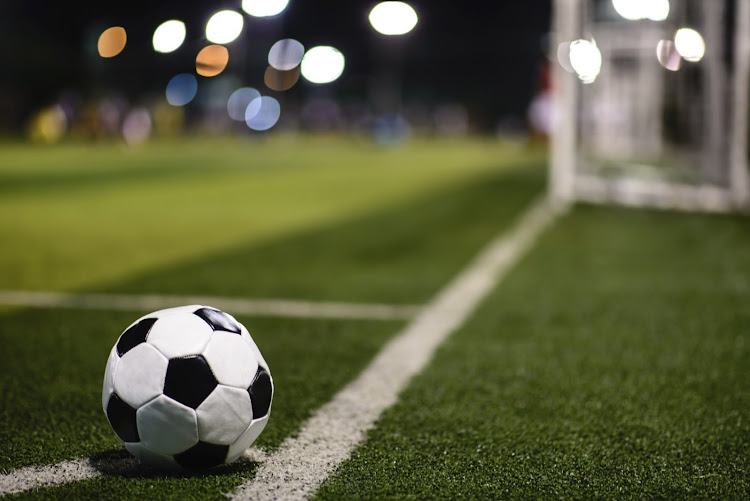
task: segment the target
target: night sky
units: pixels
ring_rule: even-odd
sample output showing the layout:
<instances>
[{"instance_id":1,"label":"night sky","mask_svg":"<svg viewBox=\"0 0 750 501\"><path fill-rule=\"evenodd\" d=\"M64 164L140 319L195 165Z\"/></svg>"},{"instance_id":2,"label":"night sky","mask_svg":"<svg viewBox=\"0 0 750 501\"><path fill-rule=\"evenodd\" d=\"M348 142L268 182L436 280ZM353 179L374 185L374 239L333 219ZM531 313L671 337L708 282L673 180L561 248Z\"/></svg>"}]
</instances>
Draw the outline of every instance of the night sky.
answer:
<instances>
[{"instance_id":1,"label":"night sky","mask_svg":"<svg viewBox=\"0 0 750 501\"><path fill-rule=\"evenodd\" d=\"M285 12L273 18L255 18L245 15L245 27L240 38L229 45L230 61L227 71L240 77L243 83L262 89L268 49L277 39L290 37L301 41L307 48L320 44L336 46L346 56L346 69L340 80L323 88L302 81L287 93L292 99L323 93L342 99L367 99L368 91L385 68L397 69L404 102L428 105L455 102L466 105L474 121L485 127L492 127L503 116L514 115L522 117L537 87L539 70L545 55L551 0L497 0L490 2L417 0L409 2L419 14L419 24L411 34L392 39L375 33L368 23L368 12L378 1L326 0L291 0ZM115 90L131 101L162 92L168 80L177 73L194 71L195 54L208 43L204 37L205 23L212 13L227 8L240 11L240 0L224 2L197 2L168 0L156 2L103 2L91 8L84 4L41 2L0 2L0 48L4 60L0 85L0 125L5 130L18 127L35 109L54 102L65 90L87 99ZM162 22L173 17L187 23L187 42L173 54L157 54L151 47L152 32ZM103 29L115 25L123 26L129 35L125 51L112 59L101 59L96 53L96 40Z\"/></svg>"}]
</instances>

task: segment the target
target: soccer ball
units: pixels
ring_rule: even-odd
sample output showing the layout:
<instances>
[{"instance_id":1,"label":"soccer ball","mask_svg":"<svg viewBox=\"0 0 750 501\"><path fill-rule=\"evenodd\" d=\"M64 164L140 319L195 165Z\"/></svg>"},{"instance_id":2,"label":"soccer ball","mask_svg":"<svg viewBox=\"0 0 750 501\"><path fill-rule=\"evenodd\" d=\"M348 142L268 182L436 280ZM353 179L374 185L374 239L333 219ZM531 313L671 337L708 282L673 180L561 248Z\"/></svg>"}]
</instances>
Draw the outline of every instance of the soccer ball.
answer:
<instances>
[{"instance_id":1,"label":"soccer ball","mask_svg":"<svg viewBox=\"0 0 750 501\"><path fill-rule=\"evenodd\" d=\"M212 307L194 305L160 310L140 318L124 331L110 353L105 370L102 398L103 409L112 428L129 452L148 465L170 469L201 469L235 461L256 440L268 421L273 393L273 383L268 366L246 328L230 315Z\"/></svg>"}]
</instances>

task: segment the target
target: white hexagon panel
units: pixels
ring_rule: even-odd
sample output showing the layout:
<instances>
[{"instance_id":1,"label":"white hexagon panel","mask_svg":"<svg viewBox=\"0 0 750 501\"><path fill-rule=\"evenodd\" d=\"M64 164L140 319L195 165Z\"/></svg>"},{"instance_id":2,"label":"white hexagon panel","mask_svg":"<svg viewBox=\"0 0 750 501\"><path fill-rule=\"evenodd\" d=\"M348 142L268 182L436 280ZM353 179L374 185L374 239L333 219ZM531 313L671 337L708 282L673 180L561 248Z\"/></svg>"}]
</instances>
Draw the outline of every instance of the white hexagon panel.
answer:
<instances>
[{"instance_id":1,"label":"white hexagon panel","mask_svg":"<svg viewBox=\"0 0 750 501\"><path fill-rule=\"evenodd\" d=\"M196 410L198 421L198 427L200 439L209 443L227 445L232 444L247 429L253 418L252 405L248 391L237 388L222 385L218 385L213 391L200 405Z\"/></svg>"},{"instance_id":2,"label":"white hexagon panel","mask_svg":"<svg viewBox=\"0 0 750 501\"><path fill-rule=\"evenodd\" d=\"M213 329L206 322L196 315L178 314L181 312L174 312L160 318L151 329L147 338L147 342L155 347L168 358L173 358L202 353L213 334Z\"/></svg>"},{"instance_id":3,"label":"white hexagon panel","mask_svg":"<svg viewBox=\"0 0 750 501\"><path fill-rule=\"evenodd\" d=\"M218 382L225 385L246 389L252 382L258 368L258 362L255 352L242 336L237 333L233 333L221 331L216 331L202 354L208 362Z\"/></svg>"},{"instance_id":4,"label":"white hexagon panel","mask_svg":"<svg viewBox=\"0 0 750 501\"><path fill-rule=\"evenodd\" d=\"M141 343L125 353L119 361L114 377L114 388L117 394L130 406L137 408L161 394L164 384L168 361L155 347L147 343Z\"/></svg>"},{"instance_id":5,"label":"white hexagon panel","mask_svg":"<svg viewBox=\"0 0 750 501\"><path fill-rule=\"evenodd\" d=\"M163 394L137 410L136 415L137 426L142 445L154 453L165 455L171 455L183 452L198 443L197 417L194 410L164 395Z\"/></svg>"}]
</instances>

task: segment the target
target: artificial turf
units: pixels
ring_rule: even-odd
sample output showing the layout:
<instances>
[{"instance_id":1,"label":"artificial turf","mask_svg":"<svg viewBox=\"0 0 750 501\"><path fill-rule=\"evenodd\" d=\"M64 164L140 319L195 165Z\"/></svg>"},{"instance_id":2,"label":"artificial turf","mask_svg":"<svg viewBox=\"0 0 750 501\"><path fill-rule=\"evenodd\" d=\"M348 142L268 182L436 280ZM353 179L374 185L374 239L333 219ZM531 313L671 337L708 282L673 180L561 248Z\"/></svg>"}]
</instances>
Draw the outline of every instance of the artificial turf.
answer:
<instances>
[{"instance_id":1,"label":"artificial turf","mask_svg":"<svg viewBox=\"0 0 750 501\"><path fill-rule=\"evenodd\" d=\"M453 181L426 178L424 187L409 179L394 200L382 186L382 199L360 214L344 203L329 223L325 218L291 231L291 226L268 242L246 237L238 247L220 233L231 224L221 220L214 229L194 228L194 238L211 239L215 234L222 250L159 268L134 271L127 255L87 255L94 269L109 261L118 279L83 290L292 297L386 302L427 300L489 238L505 226L543 188L541 168L512 168L513 154L490 165L467 167L466 172L441 162L418 174L453 177ZM45 464L91 455L101 460L120 457L122 451L100 407L101 382L107 353L124 327L144 312L41 309L19 310L0 309L0 340L8 361L0 367L0 468L4 471L23 466ZM390 335L398 331L402 323L390 322L257 318L239 317L255 337L271 367L276 389L271 421L255 445L269 450L294 433L302 421L358 373ZM56 197L63 208L81 197L99 197L101 189L116 194L117 202L101 194L103 203L116 205L118 213L127 214L130 203L166 180L199 182L198 171L172 172L177 166L166 166L161 174L134 167L113 166L111 173L100 173L86 165L71 174L76 182L35 164L29 173L10 171L17 190L10 196L20 207L41 203L47 212L46 197ZM126 474L110 474L77 483L20 493L18 498L156 498L195 499L218 498L253 473L254 467L244 463L197 476L155 474L141 470ZM2 267L12 276L5 284L27 287L49 289L71 285L63 275L44 277L44 272L57 273L61 256L56 234L46 235L41 249L26 239L34 270L14 266L23 256L16 247L0 251ZM87 226L85 220L70 222L72 234L81 236L81 247L124 231L120 225ZM251 210L276 196L286 197L281 180L274 193L266 193L263 201L243 200L243 210ZM186 198L176 208L150 207L157 220L180 208L190 213L192 201ZM367 173L371 183L389 184L395 175L386 173ZM395 157L393 169L409 168L409 152ZM3 229L6 240L13 239L12 223ZM82 255L68 264L73 268L84 266ZM34 222L39 233L50 222ZM297 211L306 211L305 200L295 205ZM49 261L37 259L45 251L51 256ZM534 164L529 158L519 160L519 164ZM159 256L162 248L150 249ZM193 242L176 240L190 247Z\"/></svg>"},{"instance_id":2,"label":"artificial turf","mask_svg":"<svg viewBox=\"0 0 750 501\"><path fill-rule=\"evenodd\" d=\"M368 440L319 491L320 499L441 498L746 498L750 493L750 368L750 308L750 238L746 219L581 207L558 223L460 331L455 333L369 434ZM218 139L172 144L159 143L131 152L110 144L92 148L67 145L47 150L5 149L0 155L0 237L0 288L66 289L418 303L428 300L491 236L504 229L543 187L541 169L509 168L537 163L538 157L477 140L460 144L416 143L403 150L376 150L370 145L326 139L252 143ZM100 408L101 380L107 353L122 329L141 313L76 310L19 310L0 307L0 343L5 360L0 366L0 470L94 455L103 460L123 454ZM273 371L276 393L271 420L256 444L270 451L295 431L307 416L357 375L401 323L240 317L256 338ZM141 470L22 493L17 498L217 499L253 473L254 467L245 463L199 475L163 475Z\"/></svg>"},{"instance_id":3,"label":"artificial turf","mask_svg":"<svg viewBox=\"0 0 750 501\"><path fill-rule=\"evenodd\" d=\"M194 138L173 142L156 142L129 150L117 144L80 145L66 144L44 148L5 146L0 152L0 213L7 215L0 219L0 289L79 290L104 286L225 251L230 248L258 245L351 219L426 195L438 193L456 185L520 163L539 163L542 155L487 140L441 141L412 141L400 149L381 149L367 142L341 138L277 137L262 141L244 141L237 138Z\"/></svg>"},{"instance_id":4,"label":"artificial turf","mask_svg":"<svg viewBox=\"0 0 750 501\"><path fill-rule=\"evenodd\" d=\"M0 471L35 464L45 464L122 449L111 429L101 408L102 379L108 353L125 327L145 312L120 312L54 309L21 311L0 316L0 340L6 357L0 368L0 397L3 403L0 413ZM389 322L263 318L238 316L254 337L270 366L276 389L271 420L256 444L261 447L274 448L316 408L324 403L342 386L355 377L380 347L398 329L398 324Z\"/></svg>"},{"instance_id":5,"label":"artificial turf","mask_svg":"<svg viewBox=\"0 0 750 501\"><path fill-rule=\"evenodd\" d=\"M366 442L321 489L317 499L552 498L603 499L621 498L654 499L746 499L750 492L750 307L750 235L746 218L671 214L582 207L557 224L481 308L477 315L442 346L436 357L371 431Z\"/></svg>"},{"instance_id":6,"label":"artificial turf","mask_svg":"<svg viewBox=\"0 0 750 501\"><path fill-rule=\"evenodd\" d=\"M108 292L186 294L207 294L223 296L280 297L320 300L338 300L420 304L425 302L470 260L484 244L510 223L542 192L544 179L542 165L494 172L433 194L425 195L390 208L323 228L305 231L292 237L258 245L246 245L135 277L129 280L96 288Z\"/></svg>"}]
</instances>

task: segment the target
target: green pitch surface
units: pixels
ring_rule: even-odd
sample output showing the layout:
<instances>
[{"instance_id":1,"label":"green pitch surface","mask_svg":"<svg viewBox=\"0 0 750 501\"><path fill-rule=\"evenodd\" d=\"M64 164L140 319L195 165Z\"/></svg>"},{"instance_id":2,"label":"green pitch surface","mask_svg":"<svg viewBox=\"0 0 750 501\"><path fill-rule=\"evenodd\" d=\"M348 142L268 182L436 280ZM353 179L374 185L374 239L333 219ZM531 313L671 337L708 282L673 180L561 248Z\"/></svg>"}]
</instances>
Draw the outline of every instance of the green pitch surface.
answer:
<instances>
[{"instance_id":1,"label":"green pitch surface","mask_svg":"<svg viewBox=\"0 0 750 501\"><path fill-rule=\"evenodd\" d=\"M750 307L750 235L746 218L685 215L581 207L557 222L418 376L317 494L321 499L440 498L743 498L750 492ZM132 152L104 145L93 148L71 145L39 150L13 146L0 152L0 289L19 289L210 295L423 305L461 269L484 244L512 223L544 188L540 153L510 149L489 141L416 142L403 149L387 150L339 139L278 139L261 144L220 139L155 144ZM0 308L0 472L94 456L103 465L124 455L101 410L101 381L108 351L123 328L144 312ZM255 445L272 454L315 411L357 375L406 322L363 320L241 317L268 360L277 387L270 421ZM197 475L164 475L145 470L103 473L100 477L11 495L20 499L218 499L255 475L258 464L245 462Z\"/></svg>"},{"instance_id":2,"label":"green pitch surface","mask_svg":"<svg viewBox=\"0 0 750 501\"><path fill-rule=\"evenodd\" d=\"M480 309L477 315L445 344L431 364L382 419L365 444L320 492L320 499L383 498L535 498L742 499L750 493L750 237L747 218L676 215L608 209L579 208L556 225Z\"/></svg>"},{"instance_id":3,"label":"green pitch surface","mask_svg":"<svg viewBox=\"0 0 750 501\"><path fill-rule=\"evenodd\" d=\"M495 141L415 142L402 149L387 150L345 139L278 138L261 143L227 139L195 140L173 143L157 143L133 150L107 144L92 146L68 145L31 150L26 147L7 147L0 151L0 264L0 289L68 290L101 287L141 274L157 272L178 262L187 262L233 248L260 245L378 211L496 172L500 168L541 160L542 156L502 146Z\"/></svg>"}]
</instances>

